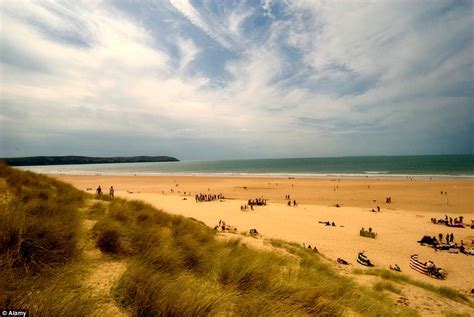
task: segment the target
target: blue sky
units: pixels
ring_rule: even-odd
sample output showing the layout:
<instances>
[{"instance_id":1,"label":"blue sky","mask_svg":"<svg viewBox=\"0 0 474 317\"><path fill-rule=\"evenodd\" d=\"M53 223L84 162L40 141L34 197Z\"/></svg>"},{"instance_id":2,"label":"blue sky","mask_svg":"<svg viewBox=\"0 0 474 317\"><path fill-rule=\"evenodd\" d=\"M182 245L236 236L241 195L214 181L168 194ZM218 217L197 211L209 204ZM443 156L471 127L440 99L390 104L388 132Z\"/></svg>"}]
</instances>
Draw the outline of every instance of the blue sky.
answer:
<instances>
[{"instance_id":1,"label":"blue sky","mask_svg":"<svg viewBox=\"0 0 474 317\"><path fill-rule=\"evenodd\" d=\"M59 155L171 155L183 159L209 159L414 154L472 153L474 118L472 1L197 1L186 0L100 1L41 1L27 2L6 0L0 4L0 156Z\"/></svg>"}]
</instances>

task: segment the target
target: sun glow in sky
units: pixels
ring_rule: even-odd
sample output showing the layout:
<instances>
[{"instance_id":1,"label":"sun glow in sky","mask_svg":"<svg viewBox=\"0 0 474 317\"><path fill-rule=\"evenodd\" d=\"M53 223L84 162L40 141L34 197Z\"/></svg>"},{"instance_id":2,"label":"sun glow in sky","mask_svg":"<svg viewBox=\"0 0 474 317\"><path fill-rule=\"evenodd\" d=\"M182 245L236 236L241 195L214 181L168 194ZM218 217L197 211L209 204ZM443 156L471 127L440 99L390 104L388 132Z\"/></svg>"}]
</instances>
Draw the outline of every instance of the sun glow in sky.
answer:
<instances>
[{"instance_id":1,"label":"sun glow in sky","mask_svg":"<svg viewBox=\"0 0 474 317\"><path fill-rule=\"evenodd\" d=\"M0 156L55 155L169 155L184 159L257 158L356 155L472 153L474 120L473 59L473 1L222 1L158 0L120 1L33 1L1 1L0 6Z\"/></svg>"}]
</instances>

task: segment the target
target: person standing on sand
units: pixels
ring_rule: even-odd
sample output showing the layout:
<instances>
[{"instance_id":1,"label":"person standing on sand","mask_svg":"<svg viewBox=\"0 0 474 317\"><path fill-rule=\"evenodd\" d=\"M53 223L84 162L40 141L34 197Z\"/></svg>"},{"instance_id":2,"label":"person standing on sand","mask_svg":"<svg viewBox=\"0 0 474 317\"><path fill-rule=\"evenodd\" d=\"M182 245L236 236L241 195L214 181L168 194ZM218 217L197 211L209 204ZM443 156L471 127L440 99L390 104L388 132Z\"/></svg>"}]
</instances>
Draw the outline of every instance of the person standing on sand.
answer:
<instances>
[{"instance_id":1,"label":"person standing on sand","mask_svg":"<svg viewBox=\"0 0 474 317\"><path fill-rule=\"evenodd\" d=\"M101 196L102 192L102 191L100 184L96 190L96 194L99 196Z\"/></svg>"},{"instance_id":2,"label":"person standing on sand","mask_svg":"<svg viewBox=\"0 0 474 317\"><path fill-rule=\"evenodd\" d=\"M110 198L112 198L113 200L114 196L114 189L112 185L109 190L109 194Z\"/></svg>"}]
</instances>

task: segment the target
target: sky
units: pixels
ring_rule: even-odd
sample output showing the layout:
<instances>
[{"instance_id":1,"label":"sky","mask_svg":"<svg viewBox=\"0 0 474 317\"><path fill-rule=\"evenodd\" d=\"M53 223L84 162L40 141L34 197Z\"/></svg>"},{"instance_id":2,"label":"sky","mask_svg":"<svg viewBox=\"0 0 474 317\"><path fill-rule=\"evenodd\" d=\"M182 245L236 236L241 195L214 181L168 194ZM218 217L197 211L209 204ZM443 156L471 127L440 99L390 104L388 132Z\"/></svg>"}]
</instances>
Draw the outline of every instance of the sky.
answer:
<instances>
[{"instance_id":1,"label":"sky","mask_svg":"<svg viewBox=\"0 0 474 317\"><path fill-rule=\"evenodd\" d=\"M111 1L16 1L2 0L0 7L0 156L67 155L109 156L168 155L187 160L380 155L451 154L473 153L474 111L473 67L474 25L472 1L272 1L115 0Z\"/></svg>"}]
</instances>

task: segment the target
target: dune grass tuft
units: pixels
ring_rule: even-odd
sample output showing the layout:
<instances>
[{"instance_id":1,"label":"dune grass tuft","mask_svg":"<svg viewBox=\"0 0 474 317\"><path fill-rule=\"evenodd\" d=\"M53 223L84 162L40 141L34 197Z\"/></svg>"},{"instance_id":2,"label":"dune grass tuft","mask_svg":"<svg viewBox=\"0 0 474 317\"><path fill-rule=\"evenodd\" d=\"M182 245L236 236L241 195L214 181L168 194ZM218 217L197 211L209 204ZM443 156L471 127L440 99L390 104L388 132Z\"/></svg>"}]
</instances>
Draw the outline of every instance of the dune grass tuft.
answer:
<instances>
[{"instance_id":1,"label":"dune grass tuft","mask_svg":"<svg viewBox=\"0 0 474 317\"><path fill-rule=\"evenodd\" d=\"M86 198L81 192L68 185L41 175L15 170L0 163L0 177L4 180L1 195L10 198L0 209L0 277L0 307L20 308L29 309L32 316L83 316L93 314L95 305L99 299L89 295L87 290L82 289L78 278L82 269L78 263L78 241L81 236L80 217L78 213Z\"/></svg>"},{"instance_id":2,"label":"dune grass tuft","mask_svg":"<svg viewBox=\"0 0 474 317\"><path fill-rule=\"evenodd\" d=\"M376 291L382 291L386 290L400 295L402 294L402 289L396 286L392 283L385 281L381 281L374 284L373 289Z\"/></svg>"},{"instance_id":3,"label":"dune grass tuft","mask_svg":"<svg viewBox=\"0 0 474 317\"><path fill-rule=\"evenodd\" d=\"M454 289L447 287L440 287L427 283L417 280L415 280L405 275L398 273L394 273L384 269L379 269L363 270L357 269L353 271L356 274L360 274L378 276L383 279L393 281L399 283L404 283L408 284L424 289L441 296L455 301L461 303L474 307L474 303L466 296Z\"/></svg>"}]
</instances>

